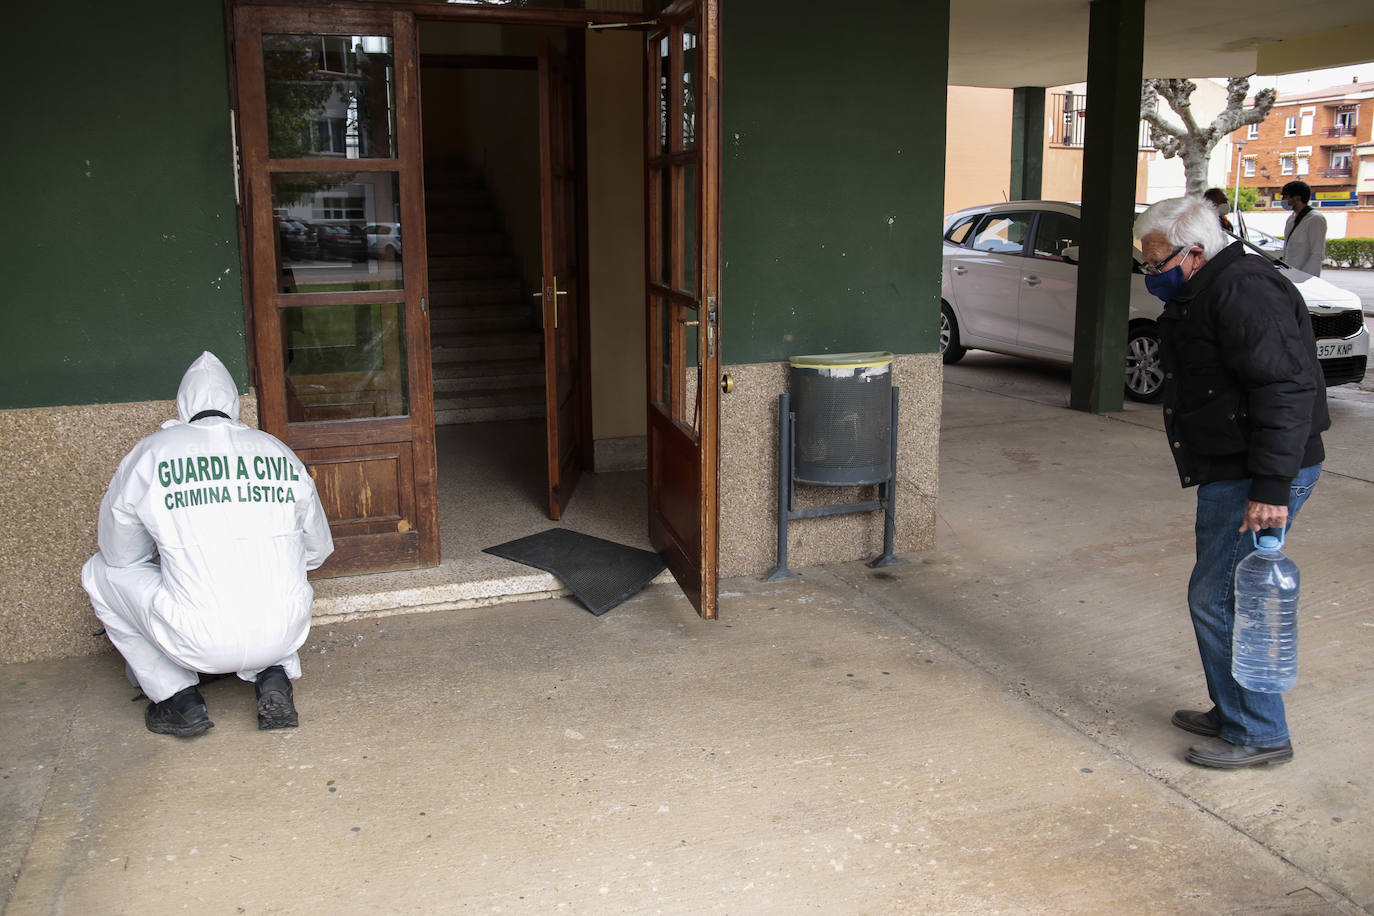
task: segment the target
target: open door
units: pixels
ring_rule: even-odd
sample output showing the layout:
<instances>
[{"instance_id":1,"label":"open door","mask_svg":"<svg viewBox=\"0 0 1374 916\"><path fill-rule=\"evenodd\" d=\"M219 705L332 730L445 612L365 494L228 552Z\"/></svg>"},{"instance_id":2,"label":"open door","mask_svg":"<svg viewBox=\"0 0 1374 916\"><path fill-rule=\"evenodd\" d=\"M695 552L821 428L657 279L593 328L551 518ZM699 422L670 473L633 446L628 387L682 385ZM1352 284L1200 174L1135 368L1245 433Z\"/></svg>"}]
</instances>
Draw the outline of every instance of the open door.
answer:
<instances>
[{"instance_id":1,"label":"open door","mask_svg":"<svg viewBox=\"0 0 1374 916\"><path fill-rule=\"evenodd\" d=\"M542 300L544 343L549 517L558 521L582 473L583 402L581 357L582 309L579 299L577 183L572 86L565 60L547 41L540 41L538 50L540 130L540 178L542 265L541 292L534 294Z\"/></svg>"},{"instance_id":2,"label":"open door","mask_svg":"<svg viewBox=\"0 0 1374 916\"><path fill-rule=\"evenodd\" d=\"M660 13L659 24L648 36L646 76L646 239L648 398L649 531L652 542L702 617L715 619L717 611L718 522L719 314L719 131L718 0L679 0Z\"/></svg>"},{"instance_id":3,"label":"open door","mask_svg":"<svg viewBox=\"0 0 1374 916\"><path fill-rule=\"evenodd\" d=\"M426 262L414 22L411 13L240 6L234 8L235 54L243 160L253 348L262 427L292 446L315 479L337 548L319 574L337 575L437 564L439 547L429 330L425 304ZM379 239L403 239L403 247L376 244Z\"/></svg>"}]
</instances>

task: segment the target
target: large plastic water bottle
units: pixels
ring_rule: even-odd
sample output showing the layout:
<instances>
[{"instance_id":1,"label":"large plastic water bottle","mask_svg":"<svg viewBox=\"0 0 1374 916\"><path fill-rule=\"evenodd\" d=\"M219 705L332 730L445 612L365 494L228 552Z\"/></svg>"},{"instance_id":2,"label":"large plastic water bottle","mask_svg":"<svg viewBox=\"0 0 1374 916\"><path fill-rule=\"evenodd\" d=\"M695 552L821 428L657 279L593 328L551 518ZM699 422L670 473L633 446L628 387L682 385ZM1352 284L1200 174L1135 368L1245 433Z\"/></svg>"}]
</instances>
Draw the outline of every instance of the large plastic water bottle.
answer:
<instances>
[{"instance_id":1,"label":"large plastic water bottle","mask_svg":"<svg viewBox=\"0 0 1374 916\"><path fill-rule=\"evenodd\" d=\"M1255 539L1257 549L1242 560L1235 573L1235 615L1232 639L1232 673L1238 683L1250 690L1275 693L1287 691L1295 684L1297 673L1297 613L1299 597L1299 569L1296 563L1282 552L1283 538L1280 528L1279 536L1266 535Z\"/></svg>"}]
</instances>

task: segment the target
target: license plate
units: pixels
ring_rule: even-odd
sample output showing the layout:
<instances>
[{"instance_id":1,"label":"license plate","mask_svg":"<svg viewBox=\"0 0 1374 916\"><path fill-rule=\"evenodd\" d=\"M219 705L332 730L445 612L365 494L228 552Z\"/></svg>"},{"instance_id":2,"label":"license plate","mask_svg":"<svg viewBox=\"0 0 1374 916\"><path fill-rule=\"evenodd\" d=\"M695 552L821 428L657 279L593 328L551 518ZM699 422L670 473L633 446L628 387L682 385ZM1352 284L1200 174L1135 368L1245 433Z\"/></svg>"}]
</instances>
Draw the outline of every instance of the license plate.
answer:
<instances>
[{"instance_id":1,"label":"license plate","mask_svg":"<svg viewBox=\"0 0 1374 916\"><path fill-rule=\"evenodd\" d=\"M1353 355L1355 346L1353 341L1345 341L1341 342L1322 342L1317 344L1317 354L1319 359L1325 359L1336 358Z\"/></svg>"}]
</instances>

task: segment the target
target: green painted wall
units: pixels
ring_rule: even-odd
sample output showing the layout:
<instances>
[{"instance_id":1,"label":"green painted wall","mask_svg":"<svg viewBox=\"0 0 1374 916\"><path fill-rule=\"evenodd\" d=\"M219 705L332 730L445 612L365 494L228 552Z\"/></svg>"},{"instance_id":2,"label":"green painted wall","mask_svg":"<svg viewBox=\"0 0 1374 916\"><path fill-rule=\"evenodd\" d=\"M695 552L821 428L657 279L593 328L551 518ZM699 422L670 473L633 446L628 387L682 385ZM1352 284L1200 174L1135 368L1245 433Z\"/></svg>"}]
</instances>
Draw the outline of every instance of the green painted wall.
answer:
<instances>
[{"instance_id":1,"label":"green painted wall","mask_svg":"<svg viewBox=\"0 0 1374 916\"><path fill-rule=\"evenodd\" d=\"M172 398L185 367L203 348L216 352L246 391L246 339L232 170L224 15L221 0L144 0L138 3L74 2L27 4L12 12L0 114L6 127L3 160L7 184L6 334L0 336L0 409Z\"/></svg>"},{"instance_id":2,"label":"green painted wall","mask_svg":"<svg viewBox=\"0 0 1374 916\"><path fill-rule=\"evenodd\" d=\"M948 50L948 3L875 0L862 6L862 16L832 4L792 3L781 16L775 4L722 3L722 354L724 362L738 364L784 360L790 355L884 349L900 353L937 351Z\"/></svg>"}]
</instances>

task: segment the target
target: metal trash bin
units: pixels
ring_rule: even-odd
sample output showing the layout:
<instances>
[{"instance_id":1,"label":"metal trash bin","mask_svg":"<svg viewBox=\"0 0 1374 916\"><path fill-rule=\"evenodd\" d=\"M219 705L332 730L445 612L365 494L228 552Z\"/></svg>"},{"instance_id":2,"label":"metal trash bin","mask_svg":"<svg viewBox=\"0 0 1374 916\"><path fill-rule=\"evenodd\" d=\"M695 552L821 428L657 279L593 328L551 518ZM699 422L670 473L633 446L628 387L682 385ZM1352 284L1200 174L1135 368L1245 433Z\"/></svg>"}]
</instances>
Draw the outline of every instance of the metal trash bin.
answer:
<instances>
[{"instance_id":1,"label":"metal trash bin","mask_svg":"<svg viewBox=\"0 0 1374 916\"><path fill-rule=\"evenodd\" d=\"M883 483L892 474L890 439L892 435L891 382L892 353L884 351L792 357L789 361L791 405L795 418L795 482L812 485L837 486Z\"/></svg>"},{"instance_id":2,"label":"metal trash bin","mask_svg":"<svg viewBox=\"0 0 1374 916\"><path fill-rule=\"evenodd\" d=\"M868 564L876 568L904 562L894 555L896 504L896 462L899 390L891 385L892 354L883 350L870 352L791 357L790 392L779 395L778 428L778 500L777 567L764 579L774 581L796 576L787 566L788 525L792 520L880 510L884 512L884 545L882 554ZM796 490L798 485L835 487L877 484L877 498L850 503L797 507Z\"/></svg>"}]
</instances>

